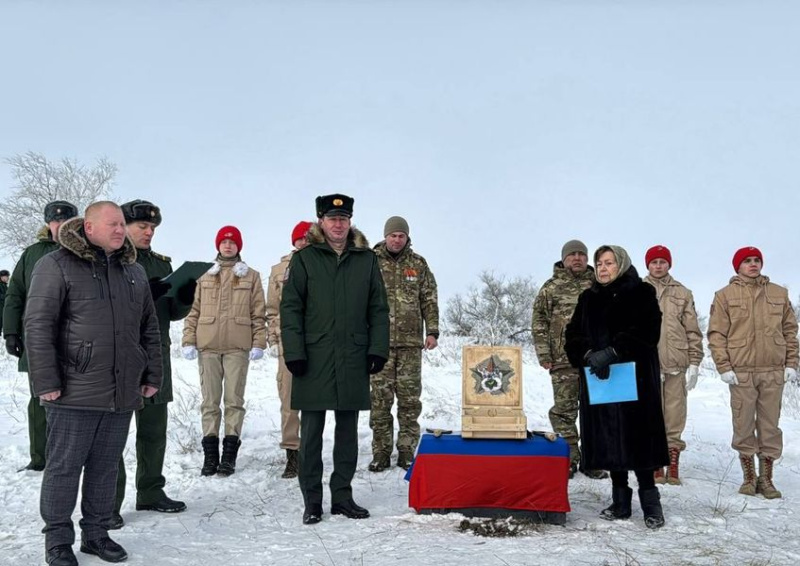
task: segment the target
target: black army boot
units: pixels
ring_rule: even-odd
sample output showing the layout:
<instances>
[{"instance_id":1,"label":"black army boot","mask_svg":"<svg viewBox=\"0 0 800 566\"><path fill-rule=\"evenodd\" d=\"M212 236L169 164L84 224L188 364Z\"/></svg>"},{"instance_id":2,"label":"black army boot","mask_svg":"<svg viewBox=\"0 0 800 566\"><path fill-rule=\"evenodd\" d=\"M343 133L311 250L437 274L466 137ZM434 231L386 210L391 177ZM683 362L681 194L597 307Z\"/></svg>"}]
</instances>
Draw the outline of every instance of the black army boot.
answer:
<instances>
[{"instance_id":1,"label":"black army boot","mask_svg":"<svg viewBox=\"0 0 800 566\"><path fill-rule=\"evenodd\" d=\"M220 457L219 448L219 438L215 436L207 436L202 439L202 445L204 453L204 462L201 471L201 476L210 476L216 474L218 470Z\"/></svg>"},{"instance_id":2,"label":"black army boot","mask_svg":"<svg viewBox=\"0 0 800 566\"><path fill-rule=\"evenodd\" d=\"M286 451L287 457L287 461L285 469L281 477L287 479L296 478L298 474L299 468L299 454L298 450L288 449Z\"/></svg>"},{"instance_id":3,"label":"black army boot","mask_svg":"<svg viewBox=\"0 0 800 566\"><path fill-rule=\"evenodd\" d=\"M630 518L632 512L631 508L632 498L632 489L626 486L624 487L612 487L612 505L601 511L601 518L612 521Z\"/></svg>"},{"instance_id":4,"label":"black army boot","mask_svg":"<svg viewBox=\"0 0 800 566\"><path fill-rule=\"evenodd\" d=\"M227 476L232 475L235 471L236 461L238 452L241 442L238 436L232 435L226 435L223 440L223 449L221 461L218 471L218 475Z\"/></svg>"},{"instance_id":5,"label":"black army boot","mask_svg":"<svg viewBox=\"0 0 800 566\"><path fill-rule=\"evenodd\" d=\"M660 500L660 494L658 488L654 486L653 488L639 489L638 493L644 517L644 521L647 528L654 529L660 528L665 525L665 520Z\"/></svg>"}]
</instances>

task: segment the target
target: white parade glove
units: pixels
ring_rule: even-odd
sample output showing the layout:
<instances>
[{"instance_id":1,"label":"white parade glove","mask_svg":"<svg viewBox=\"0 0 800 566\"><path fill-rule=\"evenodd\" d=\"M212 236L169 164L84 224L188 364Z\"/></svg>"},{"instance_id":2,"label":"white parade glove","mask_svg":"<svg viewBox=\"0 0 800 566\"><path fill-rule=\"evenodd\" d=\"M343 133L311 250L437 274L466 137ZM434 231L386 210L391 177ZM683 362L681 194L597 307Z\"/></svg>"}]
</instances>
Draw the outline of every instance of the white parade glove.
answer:
<instances>
[{"instance_id":1,"label":"white parade glove","mask_svg":"<svg viewBox=\"0 0 800 566\"><path fill-rule=\"evenodd\" d=\"M261 348L253 347L250 351L249 356L249 360L253 361L256 360L260 360L264 355L265 350Z\"/></svg>"},{"instance_id":2,"label":"white parade glove","mask_svg":"<svg viewBox=\"0 0 800 566\"><path fill-rule=\"evenodd\" d=\"M736 374L732 371L728 371L721 374L720 377L722 381L730 385L738 385L739 383Z\"/></svg>"},{"instance_id":3,"label":"white parade glove","mask_svg":"<svg viewBox=\"0 0 800 566\"><path fill-rule=\"evenodd\" d=\"M197 358L198 353L196 347L192 345L182 347L182 355L185 359L189 360L193 360Z\"/></svg>"},{"instance_id":4,"label":"white parade glove","mask_svg":"<svg viewBox=\"0 0 800 566\"><path fill-rule=\"evenodd\" d=\"M686 372L686 385L687 391L691 391L696 387L698 379L699 371L699 367L695 365L690 365Z\"/></svg>"},{"instance_id":5,"label":"white parade glove","mask_svg":"<svg viewBox=\"0 0 800 566\"><path fill-rule=\"evenodd\" d=\"M664 373L660 373L660 380L662 384L665 383L666 375Z\"/></svg>"},{"instance_id":6,"label":"white parade glove","mask_svg":"<svg viewBox=\"0 0 800 566\"><path fill-rule=\"evenodd\" d=\"M279 355L279 350L278 345L274 344L270 346L269 347L269 355L274 358L277 358Z\"/></svg>"},{"instance_id":7,"label":"white parade glove","mask_svg":"<svg viewBox=\"0 0 800 566\"><path fill-rule=\"evenodd\" d=\"M786 367L784 374L784 381L789 382L796 385L800 384L800 377L798 377L798 372L794 368Z\"/></svg>"}]
</instances>

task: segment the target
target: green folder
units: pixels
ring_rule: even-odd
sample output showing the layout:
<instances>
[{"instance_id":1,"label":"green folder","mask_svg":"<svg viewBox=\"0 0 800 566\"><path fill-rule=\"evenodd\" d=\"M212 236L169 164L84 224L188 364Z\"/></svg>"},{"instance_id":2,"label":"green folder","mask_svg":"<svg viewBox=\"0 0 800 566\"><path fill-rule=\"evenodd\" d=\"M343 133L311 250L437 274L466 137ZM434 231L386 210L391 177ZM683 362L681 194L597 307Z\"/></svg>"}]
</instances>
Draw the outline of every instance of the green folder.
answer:
<instances>
[{"instance_id":1,"label":"green folder","mask_svg":"<svg viewBox=\"0 0 800 566\"><path fill-rule=\"evenodd\" d=\"M164 296L175 297L178 289L190 281L196 281L214 265L210 262L188 261L182 264L179 268L161 280L172 285Z\"/></svg>"}]
</instances>

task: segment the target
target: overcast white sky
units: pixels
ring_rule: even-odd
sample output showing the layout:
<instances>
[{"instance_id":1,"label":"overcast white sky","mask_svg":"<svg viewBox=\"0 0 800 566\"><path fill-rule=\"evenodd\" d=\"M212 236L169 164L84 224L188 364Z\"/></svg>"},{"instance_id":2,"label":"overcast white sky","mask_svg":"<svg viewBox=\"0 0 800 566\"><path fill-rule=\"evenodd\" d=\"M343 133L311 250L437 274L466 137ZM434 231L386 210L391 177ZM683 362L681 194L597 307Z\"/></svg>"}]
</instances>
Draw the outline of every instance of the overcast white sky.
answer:
<instances>
[{"instance_id":1,"label":"overcast white sky","mask_svg":"<svg viewBox=\"0 0 800 566\"><path fill-rule=\"evenodd\" d=\"M243 258L264 272L288 249L291 227L301 219L313 219L315 196L338 191L356 197L354 222L376 244L388 215L406 216L415 248L428 260L438 279L442 300L466 289L483 268L510 275L532 275L540 285L550 274L564 240L581 237L592 250L604 242L625 246L642 274L644 250L657 242L672 248L675 277L694 290L701 314L706 314L714 290L728 283L733 252L744 244L762 247L766 274L798 296L797 237L800 148L800 4L789 1L500 1L70 2L0 0L0 157L33 150L55 159L68 155L88 164L103 154L120 167L114 194L122 201L143 197L160 205L165 219L152 246L179 261L212 258L214 235L223 224L234 223L244 232ZM0 195L9 195L12 180L7 165L0 165Z\"/></svg>"}]
</instances>

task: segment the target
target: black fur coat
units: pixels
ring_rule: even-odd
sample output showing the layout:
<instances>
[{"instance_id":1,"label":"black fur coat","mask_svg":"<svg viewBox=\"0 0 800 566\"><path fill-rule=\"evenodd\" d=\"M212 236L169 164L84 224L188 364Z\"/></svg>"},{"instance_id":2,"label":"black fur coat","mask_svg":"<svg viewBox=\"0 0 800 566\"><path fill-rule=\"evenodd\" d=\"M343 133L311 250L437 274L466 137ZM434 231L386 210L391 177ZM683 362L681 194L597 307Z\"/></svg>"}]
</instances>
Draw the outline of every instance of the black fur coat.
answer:
<instances>
[{"instance_id":1,"label":"black fur coat","mask_svg":"<svg viewBox=\"0 0 800 566\"><path fill-rule=\"evenodd\" d=\"M641 280L633 266L606 287L596 283L581 294L575 311L566 331L566 352L572 365L581 369L580 420L583 468L615 471L626 470L648 470L668 465L669 461L661 398L660 370L657 349L660 333L661 315L654 288ZM590 405L583 368L586 364L584 358L587 352L602 349L611 345L620 357L619 362L635 362L638 400L632 402Z\"/></svg>"}]
</instances>

